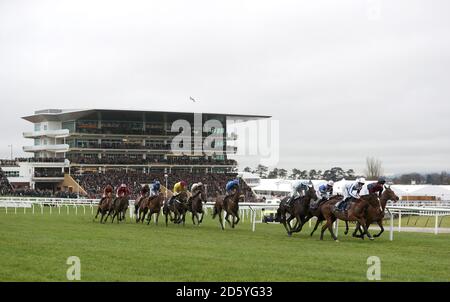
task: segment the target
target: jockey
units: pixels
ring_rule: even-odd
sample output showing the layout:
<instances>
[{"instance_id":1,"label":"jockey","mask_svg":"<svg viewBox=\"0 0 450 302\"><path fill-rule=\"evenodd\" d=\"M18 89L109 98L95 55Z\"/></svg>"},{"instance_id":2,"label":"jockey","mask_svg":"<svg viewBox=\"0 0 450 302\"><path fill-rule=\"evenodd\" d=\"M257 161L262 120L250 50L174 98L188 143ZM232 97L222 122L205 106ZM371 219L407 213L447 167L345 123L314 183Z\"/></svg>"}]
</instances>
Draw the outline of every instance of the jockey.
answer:
<instances>
[{"instance_id":1,"label":"jockey","mask_svg":"<svg viewBox=\"0 0 450 302\"><path fill-rule=\"evenodd\" d=\"M372 183L367 186L369 193L369 194L378 193L378 196L382 197L381 196L381 195L384 189L384 185L386 182L387 181L383 178L379 178L377 182L376 183Z\"/></svg>"},{"instance_id":2,"label":"jockey","mask_svg":"<svg viewBox=\"0 0 450 302\"><path fill-rule=\"evenodd\" d=\"M187 183L183 180L181 181L176 183L173 188L173 195L170 199L169 201L169 205L171 205L178 195L182 193L187 191Z\"/></svg>"},{"instance_id":3,"label":"jockey","mask_svg":"<svg viewBox=\"0 0 450 302\"><path fill-rule=\"evenodd\" d=\"M191 192L193 195L195 191L203 188L203 183L201 182L197 182L199 183L194 183L191 188Z\"/></svg>"},{"instance_id":4,"label":"jockey","mask_svg":"<svg viewBox=\"0 0 450 302\"><path fill-rule=\"evenodd\" d=\"M293 202L296 198L305 196L306 194L306 192L309 188L310 182L303 180L299 180L295 182L294 182L292 186L292 191L290 195L290 198L287 205L292 206Z\"/></svg>"},{"instance_id":5,"label":"jockey","mask_svg":"<svg viewBox=\"0 0 450 302\"><path fill-rule=\"evenodd\" d=\"M150 196L155 196L159 194L160 192L161 185L159 181L155 179L151 185L150 194Z\"/></svg>"},{"instance_id":6,"label":"jockey","mask_svg":"<svg viewBox=\"0 0 450 302\"><path fill-rule=\"evenodd\" d=\"M130 192L126 184L122 183L118 189L117 192L117 197L125 197L130 194Z\"/></svg>"},{"instance_id":7,"label":"jockey","mask_svg":"<svg viewBox=\"0 0 450 302\"><path fill-rule=\"evenodd\" d=\"M322 201L327 200L329 199L333 192L333 189L334 183L331 179L327 184L323 184L319 187L318 191L318 195L319 197Z\"/></svg>"},{"instance_id":8,"label":"jockey","mask_svg":"<svg viewBox=\"0 0 450 302\"><path fill-rule=\"evenodd\" d=\"M365 183L365 178L362 177L357 179L354 183L352 183L345 185L343 193L344 196L342 201L337 203L336 206L339 210L344 210L347 204L347 203L360 198L359 194L361 190Z\"/></svg>"},{"instance_id":9,"label":"jockey","mask_svg":"<svg viewBox=\"0 0 450 302\"><path fill-rule=\"evenodd\" d=\"M228 181L228 183L226 185L226 195L230 195L234 194L239 187L240 183L239 178L236 178L236 179Z\"/></svg>"},{"instance_id":10,"label":"jockey","mask_svg":"<svg viewBox=\"0 0 450 302\"><path fill-rule=\"evenodd\" d=\"M114 191L113 187L109 184L104 188L104 191L102 197L100 201L100 206L104 200L108 197L112 197L112 195Z\"/></svg>"}]
</instances>

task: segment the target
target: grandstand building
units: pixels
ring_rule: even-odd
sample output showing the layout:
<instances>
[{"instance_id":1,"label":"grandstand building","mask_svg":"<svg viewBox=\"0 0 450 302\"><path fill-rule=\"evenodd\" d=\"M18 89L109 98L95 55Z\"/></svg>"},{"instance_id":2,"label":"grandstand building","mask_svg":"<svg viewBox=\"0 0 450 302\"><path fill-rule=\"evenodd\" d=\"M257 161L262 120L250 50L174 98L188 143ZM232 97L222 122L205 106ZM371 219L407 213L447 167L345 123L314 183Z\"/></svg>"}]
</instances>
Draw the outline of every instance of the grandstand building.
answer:
<instances>
[{"instance_id":1,"label":"grandstand building","mask_svg":"<svg viewBox=\"0 0 450 302\"><path fill-rule=\"evenodd\" d=\"M33 124L33 130L23 133L24 138L32 139L33 143L23 147L24 151L33 154L33 159L19 163L22 167L11 168L8 174L15 177L17 181L29 181L32 187L43 187L56 189L56 186L68 188L67 175L79 175L85 173L105 173L112 170L131 171L141 173L171 173L175 170L191 173L228 173L236 171L237 165L236 161L229 159L227 155L236 153L236 148L227 143L238 138L234 135L227 132L227 123L237 120L244 121L267 118L271 116L208 113L145 111L95 109L79 110L47 109L36 111L33 115L22 117ZM220 137L219 145L215 145L213 153L202 152L203 143L207 137L213 134ZM171 145L174 137L186 136L182 148L185 152L174 151ZM174 122L180 120L187 121L190 126L187 132L180 132L182 129L173 129ZM220 121L221 127L213 127L205 132L204 123L211 120ZM69 185L77 188L77 183L73 182ZM200 117L200 129L197 122Z\"/></svg>"}]
</instances>

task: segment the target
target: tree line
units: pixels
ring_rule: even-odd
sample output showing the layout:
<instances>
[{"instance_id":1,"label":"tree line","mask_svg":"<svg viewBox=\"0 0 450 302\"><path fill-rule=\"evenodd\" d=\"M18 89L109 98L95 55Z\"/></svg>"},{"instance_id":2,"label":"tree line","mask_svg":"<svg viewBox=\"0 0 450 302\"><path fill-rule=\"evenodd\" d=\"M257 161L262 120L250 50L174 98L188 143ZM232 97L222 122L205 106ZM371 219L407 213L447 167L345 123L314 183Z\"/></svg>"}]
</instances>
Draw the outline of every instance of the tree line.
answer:
<instances>
[{"instance_id":1,"label":"tree line","mask_svg":"<svg viewBox=\"0 0 450 302\"><path fill-rule=\"evenodd\" d=\"M324 179L336 181L340 180L343 178L350 180L355 179L360 175L356 175L353 169L344 170L340 167L334 167L330 169L326 170L319 170L313 169L309 170L305 170L294 168L290 171L283 169L275 168L271 170L267 167L263 165L258 165L254 170L249 167L244 168L244 172L248 172L256 174L261 178L266 179L275 179L279 178L284 179L312 179L310 180Z\"/></svg>"}]
</instances>

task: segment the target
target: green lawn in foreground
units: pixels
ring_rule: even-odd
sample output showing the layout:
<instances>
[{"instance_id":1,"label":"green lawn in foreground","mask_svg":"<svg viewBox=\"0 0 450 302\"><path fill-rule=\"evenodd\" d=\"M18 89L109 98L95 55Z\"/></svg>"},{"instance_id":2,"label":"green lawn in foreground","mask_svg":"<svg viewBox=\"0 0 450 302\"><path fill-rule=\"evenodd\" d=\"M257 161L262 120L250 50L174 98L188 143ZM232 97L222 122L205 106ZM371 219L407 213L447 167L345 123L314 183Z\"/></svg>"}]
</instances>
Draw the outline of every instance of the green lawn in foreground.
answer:
<instances>
[{"instance_id":1,"label":"green lawn in foreground","mask_svg":"<svg viewBox=\"0 0 450 302\"><path fill-rule=\"evenodd\" d=\"M128 220L126 224L110 224L102 225L93 222L90 214L76 216L73 212L67 216L65 212L50 215L47 208L43 215L18 210L17 214L0 212L0 281L66 281L67 260L68 256L78 256L81 260L81 281L366 281L367 261L368 256L378 256L381 260L381 281L450 281L450 234L395 233L393 242L389 241L389 232L372 242L343 236L340 227L338 243L332 241L327 230L324 241L319 241L319 232L310 238L308 223L302 233L289 238L280 224L257 224L254 234L247 220L235 229L227 228L224 232L219 229L217 220L213 221L209 215L205 219L205 223L200 227L193 226L189 218L185 227L172 225L166 228L161 218L159 226L138 225Z\"/></svg>"}]
</instances>

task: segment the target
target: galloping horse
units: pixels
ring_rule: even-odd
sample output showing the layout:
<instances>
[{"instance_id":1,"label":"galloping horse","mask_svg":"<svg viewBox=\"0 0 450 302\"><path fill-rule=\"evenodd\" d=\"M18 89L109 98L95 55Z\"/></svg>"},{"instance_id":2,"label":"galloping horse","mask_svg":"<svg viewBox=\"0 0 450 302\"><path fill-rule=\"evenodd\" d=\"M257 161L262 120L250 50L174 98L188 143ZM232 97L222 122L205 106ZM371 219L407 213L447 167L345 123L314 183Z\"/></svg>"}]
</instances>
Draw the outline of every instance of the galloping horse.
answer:
<instances>
[{"instance_id":1,"label":"galloping horse","mask_svg":"<svg viewBox=\"0 0 450 302\"><path fill-rule=\"evenodd\" d=\"M113 212L112 221L113 223L116 216L117 218L117 223L119 223L119 221L125 220L125 215L127 210L129 206L129 202L128 197L124 196L122 197L117 197L113 202Z\"/></svg>"},{"instance_id":2,"label":"galloping horse","mask_svg":"<svg viewBox=\"0 0 450 302\"><path fill-rule=\"evenodd\" d=\"M240 188L238 187L233 195L229 195L224 198L223 203L223 208L226 212L225 220L230 224L233 229L236 226L240 220L239 215L239 201L245 196L241 195ZM232 216L232 224L229 220L230 215Z\"/></svg>"},{"instance_id":3,"label":"galloping horse","mask_svg":"<svg viewBox=\"0 0 450 302\"><path fill-rule=\"evenodd\" d=\"M191 196L188 200L188 210L191 211L192 215L192 221L194 225L196 224L194 218L194 217L197 218L198 227L201 224L204 216L203 203L207 201L206 194L204 188L202 187L195 191L194 192L193 196ZM201 218L199 220L199 214L201 214Z\"/></svg>"},{"instance_id":4,"label":"galloping horse","mask_svg":"<svg viewBox=\"0 0 450 302\"><path fill-rule=\"evenodd\" d=\"M183 222L183 226L184 224L184 215L187 210L187 204L186 206L188 196L188 192L184 191L179 194L171 204L169 207L169 201L170 199L166 201L163 207L163 213L165 216L166 226L168 226L168 216L170 216L172 222L173 221L177 224ZM174 218L172 218L171 213L172 211L174 214Z\"/></svg>"},{"instance_id":5,"label":"galloping horse","mask_svg":"<svg viewBox=\"0 0 450 302\"><path fill-rule=\"evenodd\" d=\"M160 212L164 202L164 194L160 193L159 194L149 197L145 198L141 203L139 210L139 216L137 220L143 222L145 217L147 214L147 212L149 212L147 218L147 225L149 225L151 221L153 214L157 214L157 215L155 219L155 224L157 225L158 223Z\"/></svg>"},{"instance_id":6,"label":"galloping horse","mask_svg":"<svg viewBox=\"0 0 450 302\"><path fill-rule=\"evenodd\" d=\"M113 201L112 196L108 196L100 200L95 218L94 219L94 220L97 219L99 213L101 213L101 216L100 223L105 223L110 214L113 210ZM104 222L103 220L105 214L106 214L108 213L107 217L106 217Z\"/></svg>"},{"instance_id":7,"label":"galloping horse","mask_svg":"<svg viewBox=\"0 0 450 302\"><path fill-rule=\"evenodd\" d=\"M215 198L215 202L213 210L212 219L216 219L215 218L218 214L219 218L219 221L223 231L223 228L224 230L222 216L222 212L224 209L224 195L219 195L213 198L214 200Z\"/></svg>"},{"instance_id":8,"label":"galloping horse","mask_svg":"<svg viewBox=\"0 0 450 302\"><path fill-rule=\"evenodd\" d=\"M387 201L391 200L395 202L399 200L399 198L390 187L385 187L385 189L381 195L379 201L378 206L373 206L371 202L367 210L366 217L366 224L367 230L371 224L375 222L379 225L381 231L377 234L373 235L373 237L379 237L384 231L383 222L383 218L384 218ZM359 222L357 222L356 228L352 235L354 237L360 238L364 239L364 234L361 229ZM361 196L362 199L370 198L372 194L368 195ZM348 225L346 221L346 229L345 234L349 233L348 232ZM357 233L358 232L361 234L357 235Z\"/></svg>"},{"instance_id":9,"label":"galloping horse","mask_svg":"<svg viewBox=\"0 0 450 302\"><path fill-rule=\"evenodd\" d=\"M292 233L296 233L301 231L303 226L306 222L307 214L308 216L310 205L310 201L318 199L316 192L313 185L311 185L305 194L306 195L295 200L291 210L292 214L287 220L286 222L290 227L290 222L296 217L297 222L294 228L289 232L288 230L288 236L292 236Z\"/></svg>"},{"instance_id":10,"label":"galloping horse","mask_svg":"<svg viewBox=\"0 0 450 302\"><path fill-rule=\"evenodd\" d=\"M325 220L325 219L322 213L322 208L326 201L333 201L335 200L336 202L343 198L339 195L333 195L335 196L331 196L328 200L324 201L319 201L319 204L315 207L310 206L308 210L307 215L304 221L305 224L308 221L313 217L317 217L317 219L314 227L310 235L311 237L317 229L320 223Z\"/></svg>"},{"instance_id":11,"label":"galloping horse","mask_svg":"<svg viewBox=\"0 0 450 302\"><path fill-rule=\"evenodd\" d=\"M139 222L139 217L138 219L139 214L139 212L138 214L142 201L143 203L144 199L149 197L149 196L148 192L147 194L139 196L140 197L136 199L134 205L134 213L136 217L136 222Z\"/></svg>"},{"instance_id":12,"label":"galloping horse","mask_svg":"<svg viewBox=\"0 0 450 302\"><path fill-rule=\"evenodd\" d=\"M367 229L365 216L366 216L366 211L369 206L369 203L373 203L373 200L368 200L359 198L361 199L354 200L350 202L350 206L346 213L342 211L338 211L335 206L339 200L335 199L325 202L321 208L322 213L327 222L322 228L321 233L320 240L323 240L323 235L326 229L328 228L334 240L338 242L337 238L332 229L332 224L338 219L345 221L357 221L362 225L364 229L364 233L372 240L374 239L370 234Z\"/></svg>"}]
</instances>

